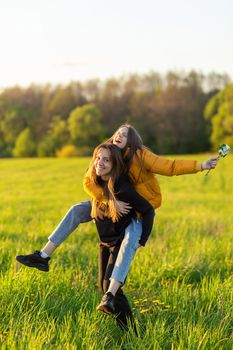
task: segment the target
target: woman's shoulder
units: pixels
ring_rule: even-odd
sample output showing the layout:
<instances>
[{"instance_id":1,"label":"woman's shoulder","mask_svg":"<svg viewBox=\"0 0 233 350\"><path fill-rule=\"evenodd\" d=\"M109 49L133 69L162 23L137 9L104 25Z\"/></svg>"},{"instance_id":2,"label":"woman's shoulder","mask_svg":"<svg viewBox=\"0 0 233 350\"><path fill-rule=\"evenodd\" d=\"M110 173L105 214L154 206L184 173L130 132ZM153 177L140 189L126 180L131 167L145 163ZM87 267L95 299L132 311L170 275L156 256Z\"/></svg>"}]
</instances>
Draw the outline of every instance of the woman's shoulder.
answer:
<instances>
[{"instance_id":1,"label":"woman's shoulder","mask_svg":"<svg viewBox=\"0 0 233 350\"><path fill-rule=\"evenodd\" d=\"M149 159L151 158L158 157L158 155L150 150L150 149L145 146L141 147L143 148L137 149L137 151L135 153L134 160L133 158L134 161L139 159L144 160L149 158Z\"/></svg>"}]
</instances>

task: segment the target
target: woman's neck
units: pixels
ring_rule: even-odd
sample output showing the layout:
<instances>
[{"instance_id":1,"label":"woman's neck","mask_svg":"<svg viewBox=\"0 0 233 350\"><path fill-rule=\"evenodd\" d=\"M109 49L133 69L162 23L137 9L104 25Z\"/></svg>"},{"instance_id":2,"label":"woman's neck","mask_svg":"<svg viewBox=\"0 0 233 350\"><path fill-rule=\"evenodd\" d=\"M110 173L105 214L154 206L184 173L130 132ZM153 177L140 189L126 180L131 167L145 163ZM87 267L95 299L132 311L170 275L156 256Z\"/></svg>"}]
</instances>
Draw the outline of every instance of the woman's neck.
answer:
<instances>
[{"instance_id":1,"label":"woman's neck","mask_svg":"<svg viewBox=\"0 0 233 350\"><path fill-rule=\"evenodd\" d=\"M101 175L101 180L105 182L107 182L109 180L110 176L111 175L103 175L102 177Z\"/></svg>"}]
</instances>

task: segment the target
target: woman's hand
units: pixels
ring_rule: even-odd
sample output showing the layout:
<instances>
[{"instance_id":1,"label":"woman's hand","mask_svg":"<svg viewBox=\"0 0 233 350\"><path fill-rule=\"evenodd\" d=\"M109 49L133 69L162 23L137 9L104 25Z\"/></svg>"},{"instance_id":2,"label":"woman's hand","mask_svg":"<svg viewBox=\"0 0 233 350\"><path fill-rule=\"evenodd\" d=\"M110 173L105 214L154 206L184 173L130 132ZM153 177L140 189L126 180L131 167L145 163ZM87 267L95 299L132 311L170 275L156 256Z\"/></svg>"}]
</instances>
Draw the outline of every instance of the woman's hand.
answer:
<instances>
[{"instance_id":1,"label":"woman's hand","mask_svg":"<svg viewBox=\"0 0 233 350\"><path fill-rule=\"evenodd\" d=\"M130 209L131 209L133 208L129 205L130 204L122 201L117 200L116 203L117 216L118 215L120 217L129 213Z\"/></svg>"},{"instance_id":2,"label":"woman's hand","mask_svg":"<svg viewBox=\"0 0 233 350\"><path fill-rule=\"evenodd\" d=\"M212 169L215 168L218 162L220 157L218 156L216 157L207 159L206 161L202 162L201 166L202 168L202 170Z\"/></svg>"}]
</instances>

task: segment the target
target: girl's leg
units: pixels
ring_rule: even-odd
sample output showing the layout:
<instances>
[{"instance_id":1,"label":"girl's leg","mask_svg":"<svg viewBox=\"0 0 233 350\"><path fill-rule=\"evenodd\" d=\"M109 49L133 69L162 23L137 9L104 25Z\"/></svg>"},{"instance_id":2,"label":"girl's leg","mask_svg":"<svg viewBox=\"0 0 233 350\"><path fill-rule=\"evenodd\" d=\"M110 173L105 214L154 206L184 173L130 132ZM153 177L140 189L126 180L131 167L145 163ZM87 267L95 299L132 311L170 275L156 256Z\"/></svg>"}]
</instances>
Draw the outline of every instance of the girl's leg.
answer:
<instances>
[{"instance_id":1,"label":"girl's leg","mask_svg":"<svg viewBox=\"0 0 233 350\"><path fill-rule=\"evenodd\" d=\"M120 246L119 244L115 246L107 246L100 244L99 259L99 284L101 288L103 296L101 302L97 307L97 310L109 314L113 314L115 310L114 303L114 296L110 293L106 293L109 286L110 281L109 279L112 273L114 266L119 250Z\"/></svg>"},{"instance_id":2,"label":"girl's leg","mask_svg":"<svg viewBox=\"0 0 233 350\"><path fill-rule=\"evenodd\" d=\"M44 258L50 257L54 251L58 246L52 242L50 241L48 241L45 246L41 249L41 256Z\"/></svg>"},{"instance_id":3,"label":"girl's leg","mask_svg":"<svg viewBox=\"0 0 233 350\"><path fill-rule=\"evenodd\" d=\"M91 204L89 200L85 202L81 202L71 207L67 213L59 224L49 237L49 241L42 250L51 254L55 248L59 246L73 231L78 227L80 223L88 222L92 220L91 215Z\"/></svg>"},{"instance_id":4,"label":"girl's leg","mask_svg":"<svg viewBox=\"0 0 233 350\"><path fill-rule=\"evenodd\" d=\"M100 245L99 260L99 283L101 287L102 291L104 295L101 303L97 308L97 310L110 314L114 314L116 318L117 324L124 330L128 330L131 323L136 333L137 334L133 319L132 312L128 301L121 288L117 292L115 297L110 293L106 293L110 282L109 277L111 276L112 272L119 250L119 245L112 247L108 247Z\"/></svg>"},{"instance_id":5,"label":"girl's leg","mask_svg":"<svg viewBox=\"0 0 233 350\"><path fill-rule=\"evenodd\" d=\"M36 268L43 271L49 271L49 263L50 256L53 252L69 235L80 223L91 221L92 219L90 215L91 213L91 204L88 200L87 202L82 202L76 205L72 206L60 223L50 236L49 241L41 251L37 251L32 254L26 255L17 255L16 260L23 264L27 266Z\"/></svg>"},{"instance_id":6,"label":"girl's leg","mask_svg":"<svg viewBox=\"0 0 233 350\"><path fill-rule=\"evenodd\" d=\"M132 261L134 256L137 249L140 245L139 242L141 237L142 231L142 220L132 219L131 223L127 228L125 232L125 236L121 244L120 248L110 280L111 280L110 285L108 291L115 295L117 291L120 286L124 282L129 270Z\"/></svg>"},{"instance_id":7,"label":"girl's leg","mask_svg":"<svg viewBox=\"0 0 233 350\"><path fill-rule=\"evenodd\" d=\"M131 223L125 230L125 236L121 244L117 259L110 279L111 280L110 285L108 291L115 295L121 284L123 284L129 271L131 263L137 249L140 245L139 242L141 237L142 231L142 221L132 218Z\"/></svg>"}]
</instances>

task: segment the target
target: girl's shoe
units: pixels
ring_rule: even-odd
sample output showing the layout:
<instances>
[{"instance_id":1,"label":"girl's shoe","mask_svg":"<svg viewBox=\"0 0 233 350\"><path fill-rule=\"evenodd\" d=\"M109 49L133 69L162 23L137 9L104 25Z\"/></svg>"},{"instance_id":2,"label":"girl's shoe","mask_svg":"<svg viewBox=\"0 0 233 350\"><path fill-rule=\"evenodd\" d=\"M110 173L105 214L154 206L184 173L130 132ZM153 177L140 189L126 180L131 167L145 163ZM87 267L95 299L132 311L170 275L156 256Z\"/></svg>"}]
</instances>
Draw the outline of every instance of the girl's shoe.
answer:
<instances>
[{"instance_id":1,"label":"girl's shoe","mask_svg":"<svg viewBox=\"0 0 233 350\"><path fill-rule=\"evenodd\" d=\"M97 310L103 312L107 314L113 314L115 312L114 301L114 297L112 293L110 292L108 292L104 294L102 298L101 303L97 306Z\"/></svg>"},{"instance_id":2,"label":"girl's shoe","mask_svg":"<svg viewBox=\"0 0 233 350\"><path fill-rule=\"evenodd\" d=\"M46 258L42 258L40 252L41 251L36 251L32 254L26 255L20 255L16 256L16 260L21 263L29 267L33 267L38 269L42 271L48 272L49 270L49 266L48 262L50 259L50 257Z\"/></svg>"}]
</instances>

